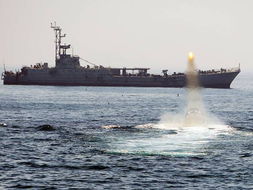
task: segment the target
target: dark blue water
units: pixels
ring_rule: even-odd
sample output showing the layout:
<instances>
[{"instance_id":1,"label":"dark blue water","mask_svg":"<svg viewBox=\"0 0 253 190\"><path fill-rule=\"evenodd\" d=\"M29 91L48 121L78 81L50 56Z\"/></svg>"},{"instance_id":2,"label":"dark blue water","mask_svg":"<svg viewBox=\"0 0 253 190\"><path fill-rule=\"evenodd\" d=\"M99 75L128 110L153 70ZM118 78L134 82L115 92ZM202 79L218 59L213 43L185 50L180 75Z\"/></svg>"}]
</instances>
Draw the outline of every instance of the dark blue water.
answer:
<instances>
[{"instance_id":1,"label":"dark blue water","mask_svg":"<svg viewBox=\"0 0 253 190\"><path fill-rule=\"evenodd\" d=\"M0 85L0 122L8 125L0 127L0 188L13 189L23 188L46 189L159 189L253 189L253 83L251 77L240 74L233 84L231 89L203 89L202 94L206 108L216 120L208 126L186 127L179 127L175 124L184 116L183 112L186 102L186 90L178 88L145 88L79 87L15 86L6 86ZM46 124L51 125L52 128L38 127Z\"/></svg>"}]
</instances>

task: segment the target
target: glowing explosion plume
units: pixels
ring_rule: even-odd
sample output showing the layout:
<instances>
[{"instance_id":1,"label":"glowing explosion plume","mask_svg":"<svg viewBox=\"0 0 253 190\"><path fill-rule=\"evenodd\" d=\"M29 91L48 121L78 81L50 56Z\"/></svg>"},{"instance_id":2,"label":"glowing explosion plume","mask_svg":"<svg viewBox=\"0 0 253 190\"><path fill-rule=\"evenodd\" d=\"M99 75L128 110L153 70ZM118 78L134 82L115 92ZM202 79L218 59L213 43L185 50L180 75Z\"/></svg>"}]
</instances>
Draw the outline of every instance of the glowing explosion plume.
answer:
<instances>
[{"instance_id":1,"label":"glowing explosion plume","mask_svg":"<svg viewBox=\"0 0 253 190\"><path fill-rule=\"evenodd\" d=\"M200 93L199 85L198 72L195 65L194 60L194 55L191 51L188 56L188 64L186 73L187 87L187 103L185 121L185 125L187 126L191 126L202 125L204 122L205 115L205 111Z\"/></svg>"}]
</instances>

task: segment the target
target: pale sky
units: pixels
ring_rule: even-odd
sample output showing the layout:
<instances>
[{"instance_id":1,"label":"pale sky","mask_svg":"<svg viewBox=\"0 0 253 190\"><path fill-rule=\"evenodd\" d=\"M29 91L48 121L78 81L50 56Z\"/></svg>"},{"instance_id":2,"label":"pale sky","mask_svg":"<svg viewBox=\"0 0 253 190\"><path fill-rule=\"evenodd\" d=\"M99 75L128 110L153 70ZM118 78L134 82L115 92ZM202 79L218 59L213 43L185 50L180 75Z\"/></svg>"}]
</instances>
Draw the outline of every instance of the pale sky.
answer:
<instances>
[{"instance_id":1,"label":"pale sky","mask_svg":"<svg viewBox=\"0 0 253 190\"><path fill-rule=\"evenodd\" d=\"M67 35L63 42L71 43L75 54L99 65L115 67L149 67L153 73L160 73L163 68L171 71L184 72L186 68L187 55L190 50L196 54L196 64L199 69L215 69L236 67L240 61L242 71L253 72L253 0L123 0L16 0L0 0L0 65L1 69L5 63L7 69L19 69L25 65L30 65L39 62L48 62L50 66L54 66L54 32L50 27L50 23L56 21Z\"/></svg>"}]
</instances>

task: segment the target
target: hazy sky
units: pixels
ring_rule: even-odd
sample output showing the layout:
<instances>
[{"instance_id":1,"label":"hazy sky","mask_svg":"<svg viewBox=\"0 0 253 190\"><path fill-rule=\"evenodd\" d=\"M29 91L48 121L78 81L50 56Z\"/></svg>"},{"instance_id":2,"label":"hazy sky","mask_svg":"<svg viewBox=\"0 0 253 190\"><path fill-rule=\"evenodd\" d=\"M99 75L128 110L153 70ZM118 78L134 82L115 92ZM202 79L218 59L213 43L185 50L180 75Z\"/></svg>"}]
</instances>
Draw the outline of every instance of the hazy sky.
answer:
<instances>
[{"instance_id":1,"label":"hazy sky","mask_svg":"<svg viewBox=\"0 0 253 190\"><path fill-rule=\"evenodd\" d=\"M249 72L253 70L253 0L123 0L16 0L0 0L0 69L5 62L7 69L18 69L25 65L29 65L39 62L49 62L49 66L54 66L54 34L50 26L50 22L56 21L67 35L63 42L71 43L75 54L99 65L115 67L151 67L153 72L159 73L162 69L169 69L169 71L185 71L188 51L193 51L196 56L196 61L198 68L203 69L219 68L224 67L228 68L237 66L240 61L242 70Z\"/></svg>"}]
</instances>

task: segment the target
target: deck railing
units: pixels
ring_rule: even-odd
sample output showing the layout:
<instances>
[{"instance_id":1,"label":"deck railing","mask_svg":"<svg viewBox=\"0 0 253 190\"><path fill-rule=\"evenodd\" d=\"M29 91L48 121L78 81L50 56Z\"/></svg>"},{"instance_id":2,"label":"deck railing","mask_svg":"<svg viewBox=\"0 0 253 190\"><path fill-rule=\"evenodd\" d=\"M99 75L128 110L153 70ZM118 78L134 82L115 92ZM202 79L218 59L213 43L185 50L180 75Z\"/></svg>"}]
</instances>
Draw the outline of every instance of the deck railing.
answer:
<instances>
[{"instance_id":1,"label":"deck railing","mask_svg":"<svg viewBox=\"0 0 253 190\"><path fill-rule=\"evenodd\" d=\"M207 74L222 73L227 73L236 72L240 71L240 65L237 67L232 68L228 69L224 69L222 68L219 70L214 70L216 69L202 71L202 70L197 71L201 74Z\"/></svg>"}]
</instances>

